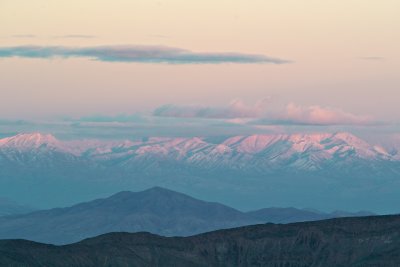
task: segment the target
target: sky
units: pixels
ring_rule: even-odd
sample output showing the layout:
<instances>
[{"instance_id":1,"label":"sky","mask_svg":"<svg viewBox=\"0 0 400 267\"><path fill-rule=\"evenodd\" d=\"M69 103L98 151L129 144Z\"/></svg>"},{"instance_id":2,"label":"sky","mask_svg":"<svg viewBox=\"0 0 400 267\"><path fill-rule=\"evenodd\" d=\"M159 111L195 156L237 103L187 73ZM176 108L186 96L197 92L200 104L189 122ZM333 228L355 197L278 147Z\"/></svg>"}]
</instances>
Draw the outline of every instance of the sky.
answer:
<instances>
[{"instance_id":1,"label":"sky","mask_svg":"<svg viewBox=\"0 0 400 267\"><path fill-rule=\"evenodd\" d=\"M0 0L0 132L53 128L47 125L21 126L20 121L40 121L57 120L62 127L101 123L121 127L128 123L136 123L135 129L157 124L157 130L150 130L141 134L164 134L170 130L167 125L198 125L200 134L213 129L220 133L262 131L314 130L319 129L351 129L357 132L399 132L400 66L400 2L396 0L366 1L356 0L341 1L293 0L212 0L195 1L173 0L167 1L133 0L69 0Z\"/></svg>"}]
</instances>

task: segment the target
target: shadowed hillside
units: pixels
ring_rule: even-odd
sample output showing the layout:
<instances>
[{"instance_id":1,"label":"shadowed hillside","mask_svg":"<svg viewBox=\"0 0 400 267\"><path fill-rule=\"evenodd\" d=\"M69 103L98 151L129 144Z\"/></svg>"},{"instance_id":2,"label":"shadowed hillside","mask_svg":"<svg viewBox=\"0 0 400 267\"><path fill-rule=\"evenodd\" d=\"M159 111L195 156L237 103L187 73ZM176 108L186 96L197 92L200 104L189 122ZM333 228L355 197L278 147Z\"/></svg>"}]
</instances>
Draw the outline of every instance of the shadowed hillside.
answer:
<instances>
[{"instance_id":1,"label":"shadowed hillside","mask_svg":"<svg viewBox=\"0 0 400 267\"><path fill-rule=\"evenodd\" d=\"M378 216L374 217L329 219L324 221L279 225L271 224L250 226L227 230L222 230L185 238L172 237L168 238L145 233L130 234L126 233L112 233L89 239L72 245L58 246L47 245L21 240L4 240L0 242L0 266L7 266L272 266L308 267L319 266L397 266L400 261L400 216Z\"/></svg>"}]
</instances>

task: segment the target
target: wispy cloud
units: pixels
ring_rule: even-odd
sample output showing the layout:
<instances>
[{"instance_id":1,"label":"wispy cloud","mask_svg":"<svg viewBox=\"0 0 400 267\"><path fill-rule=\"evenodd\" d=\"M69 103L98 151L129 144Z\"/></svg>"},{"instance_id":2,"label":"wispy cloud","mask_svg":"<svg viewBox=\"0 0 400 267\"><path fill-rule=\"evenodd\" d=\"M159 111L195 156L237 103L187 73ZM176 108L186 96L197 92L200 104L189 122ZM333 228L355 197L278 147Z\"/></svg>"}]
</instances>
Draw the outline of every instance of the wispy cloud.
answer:
<instances>
[{"instance_id":1,"label":"wispy cloud","mask_svg":"<svg viewBox=\"0 0 400 267\"><path fill-rule=\"evenodd\" d=\"M94 59L99 61L114 62L160 63L181 64L208 64L231 63L263 63L280 64L289 63L289 61L277 58L270 57L263 55L238 53L234 52L230 53L200 53L178 48L159 46L106 46L84 47L45 46L16 46L12 47L0 47L0 58L16 57L31 58L42 58L46 59L56 57L68 58L73 57L85 57Z\"/></svg>"},{"instance_id":2,"label":"wispy cloud","mask_svg":"<svg viewBox=\"0 0 400 267\"><path fill-rule=\"evenodd\" d=\"M231 102L228 106L224 107L190 106L169 105L165 105L158 108L153 112L153 115L163 117L169 117L192 118L196 117L199 118L222 118L226 119L241 118L256 118L261 116L265 110L266 106L269 101L268 99L264 99L259 101L253 106L246 105L243 101L239 100L235 100Z\"/></svg>"},{"instance_id":3,"label":"wispy cloud","mask_svg":"<svg viewBox=\"0 0 400 267\"><path fill-rule=\"evenodd\" d=\"M23 120L10 120L0 119L0 125L23 125L28 124L28 122Z\"/></svg>"},{"instance_id":4,"label":"wispy cloud","mask_svg":"<svg viewBox=\"0 0 400 267\"><path fill-rule=\"evenodd\" d=\"M147 119L143 116L142 115L137 113L137 114L128 115L126 114L121 114L113 116L100 115L96 115L81 117L76 119L72 118L65 118L64 120L68 121L81 122L96 122L103 123L110 122L131 123L138 123L147 122Z\"/></svg>"},{"instance_id":5,"label":"wispy cloud","mask_svg":"<svg viewBox=\"0 0 400 267\"><path fill-rule=\"evenodd\" d=\"M243 101L239 100L232 101L228 106L224 107L187 106L169 105L165 105L158 108L153 112L153 116L183 118L197 118L224 119L228 122L239 124L262 125L314 125L312 126L322 125L326 126L333 125L366 125L374 123L371 117L357 115L340 110L342 109L327 107L322 107L318 105L308 106L305 107L290 103L282 109L278 109L270 105L270 99L264 99L253 105L246 105Z\"/></svg>"},{"instance_id":6,"label":"wispy cloud","mask_svg":"<svg viewBox=\"0 0 400 267\"><path fill-rule=\"evenodd\" d=\"M368 116L355 115L337 108L327 107L322 107L318 105L308 106L301 106L294 103L289 103L286 107L283 112L275 113L274 115L265 117L251 123L254 124L269 124L292 125L319 125L323 126L336 125L364 125L373 124L374 122L372 118Z\"/></svg>"}]
</instances>

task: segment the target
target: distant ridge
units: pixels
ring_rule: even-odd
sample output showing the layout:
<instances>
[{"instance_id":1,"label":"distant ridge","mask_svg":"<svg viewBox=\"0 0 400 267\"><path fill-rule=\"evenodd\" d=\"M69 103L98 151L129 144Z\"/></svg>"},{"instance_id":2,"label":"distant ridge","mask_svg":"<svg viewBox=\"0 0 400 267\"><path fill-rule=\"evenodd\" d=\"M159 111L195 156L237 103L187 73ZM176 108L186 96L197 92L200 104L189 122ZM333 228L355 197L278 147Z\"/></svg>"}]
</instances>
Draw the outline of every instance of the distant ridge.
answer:
<instances>
[{"instance_id":1,"label":"distant ridge","mask_svg":"<svg viewBox=\"0 0 400 267\"><path fill-rule=\"evenodd\" d=\"M19 204L6 198L1 198L0 196L0 216L6 216L20 214L24 214L35 211L34 210L34 208Z\"/></svg>"},{"instance_id":2,"label":"distant ridge","mask_svg":"<svg viewBox=\"0 0 400 267\"><path fill-rule=\"evenodd\" d=\"M340 167L347 164L365 161L400 161L397 155L389 153L382 147L370 144L350 133L340 132L336 133L286 134L235 136L227 138L216 144L208 142L206 138L197 137L187 138L163 138L151 137L146 140L130 141L96 141L91 140L71 141L60 141L50 134L32 133L25 133L6 138L0 139L0 154L3 150L5 158L10 153L17 152L21 153L36 151L42 153L47 150L65 154L69 157L76 157L83 160L92 160L99 164L104 164L110 160L114 162L119 158L125 168L133 167L139 164L144 168L149 167L148 159L173 162L189 166L202 167L241 169L256 168L262 170L279 168L283 166L296 170L316 171L324 168L327 161Z\"/></svg>"},{"instance_id":3,"label":"distant ridge","mask_svg":"<svg viewBox=\"0 0 400 267\"><path fill-rule=\"evenodd\" d=\"M366 211L362 211L353 213L349 212L341 211L335 211L330 213L326 213L318 211L313 211L304 209L288 208L266 208L258 210L246 213L256 219L260 220L264 222L281 223L286 223L301 222L321 220L334 218L347 217L353 217L372 216L377 215L373 213Z\"/></svg>"},{"instance_id":4,"label":"distant ridge","mask_svg":"<svg viewBox=\"0 0 400 267\"><path fill-rule=\"evenodd\" d=\"M11 216L0 218L0 239L24 239L53 244L64 244L76 242L86 238L110 232L137 232L144 231L167 236L187 236L214 230L222 229L267 222L276 222L280 223L324 219L330 215L295 209L266 209L245 213L218 203L202 201L180 193L160 187L154 187L140 192L123 191L103 199L99 199L65 208L59 208L34 212L25 215Z\"/></svg>"}]
</instances>

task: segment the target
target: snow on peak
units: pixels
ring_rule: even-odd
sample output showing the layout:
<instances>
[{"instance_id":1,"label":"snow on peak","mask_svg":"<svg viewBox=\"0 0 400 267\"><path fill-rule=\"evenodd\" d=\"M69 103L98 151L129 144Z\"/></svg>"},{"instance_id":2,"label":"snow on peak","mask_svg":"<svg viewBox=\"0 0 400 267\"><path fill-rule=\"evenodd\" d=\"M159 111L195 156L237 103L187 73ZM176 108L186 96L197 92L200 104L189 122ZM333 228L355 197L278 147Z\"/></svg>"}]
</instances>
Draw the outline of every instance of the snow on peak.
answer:
<instances>
[{"instance_id":1,"label":"snow on peak","mask_svg":"<svg viewBox=\"0 0 400 267\"><path fill-rule=\"evenodd\" d=\"M241 152L253 154L251 153L258 153L265 149L267 147L282 139L285 136L279 135L253 135L243 138L238 147L238 151Z\"/></svg>"},{"instance_id":2,"label":"snow on peak","mask_svg":"<svg viewBox=\"0 0 400 267\"><path fill-rule=\"evenodd\" d=\"M332 135L331 134L323 133L314 133L310 134L293 134L289 136L288 137L289 141L295 143L303 143L305 142L310 143L319 143L328 138Z\"/></svg>"},{"instance_id":3,"label":"snow on peak","mask_svg":"<svg viewBox=\"0 0 400 267\"><path fill-rule=\"evenodd\" d=\"M346 132L338 132L334 134L333 133L332 138L346 142L348 144L356 146L369 146L369 144L365 141L358 137L350 133Z\"/></svg>"},{"instance_id":4,"label":"snow on peak","mask_svg":"<svg viewBox=\"0 0 400 267\"><path fill-rule=\"evenodd\" d=\"M0 146L12 147L21 148L38 148L45 145L45 146L54 147L59 147L61 143L54 136L50 134L34 133L22 133L20 134L6 138L0 140Z\"/></svg>"},{"instance_id":5,"label":"snow on peak","mask_svg":"<svg viewBox=\"0 0 400 267\"><path fill-rule=\"evenodd\" d=\"M368 159L384 157L388 157L389 155L383 148L376 146L372 145L360 138L350 133L346 132L339 132L332 135L332 144L342 147L342 150L354 151L358 157Z\"/></svg>"},{"instance_id":6,"label":"snow on peak","mask_svg":"<svg viewBox=\"0 0 400 267\"><path fill-rule=\"evenodd\" d=\"M315 160L320 161L340 155L347 158L349 156L367 159L374 159L391 157L382 147L374 146L350 133L344 132L335 133L285 134L257 135L245 136L237 136L229 138L221 144L235 150L239 153L254 154L261 153L266 156L266 151L270 150L274 153L279 153L280 157L284 157L289 158L296 154L308 155Z\"/></svg>"},{"instance_id":7,"label":"snow on peak","mask_svg":"<svg viewBox=\"0 0 400 267\"><path fill-rule=\"evenodd\" d=\"M394 153L388 153L383 147L372 145L350 133L341 132L337 133L281 134L238 136L230 137L221 142L215 143L207 142L205 138L197 137L185 138L181 137L177 138L163 138L152 137L145 140L131 141L77 140L73 141L60 141L50 134L33 133L27 134L20 134L13 137L0 139L0 148L15 149L21 152L44 148L70 154L87 159L98 160L124 159L124 162L133 162L140 159L145 160L164 159L180 161L180 163L187 162L204 166L218 166L223 163L227 166L261 164L281 166L292 165L299 168L316 169L324 164L327 160L342 161L349 163L359 159L368 160L398 160Z\"/></svg>"}]
</instances>

